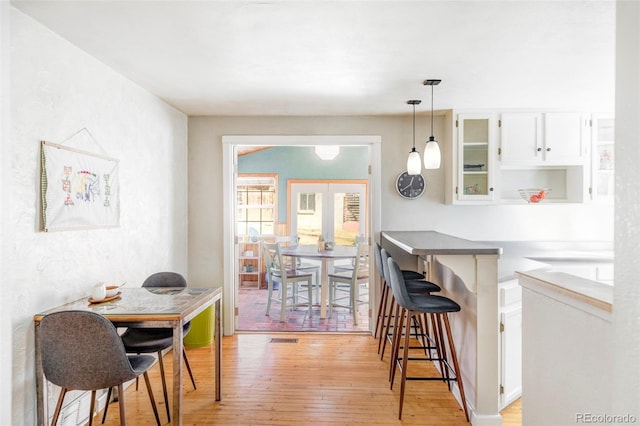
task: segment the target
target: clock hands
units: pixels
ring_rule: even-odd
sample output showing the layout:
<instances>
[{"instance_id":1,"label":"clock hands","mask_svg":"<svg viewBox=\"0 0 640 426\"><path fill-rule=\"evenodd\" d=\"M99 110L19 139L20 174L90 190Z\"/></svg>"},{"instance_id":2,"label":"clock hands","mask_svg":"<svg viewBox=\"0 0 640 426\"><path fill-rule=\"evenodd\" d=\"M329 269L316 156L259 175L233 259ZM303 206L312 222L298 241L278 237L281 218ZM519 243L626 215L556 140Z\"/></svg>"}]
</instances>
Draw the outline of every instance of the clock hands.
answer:
<instances>
[{"instance_id":1,"label":"clock hands","mask_svg":"<svg viewBox=\"0 0 640 426\"><path fill-rule=\"evenodd\" d=\"M401 192L402 191L403 191L411 187L413 183L414 179L413 175L410 182L406 187L402 188Z\"/></svg>"}]
</instances>

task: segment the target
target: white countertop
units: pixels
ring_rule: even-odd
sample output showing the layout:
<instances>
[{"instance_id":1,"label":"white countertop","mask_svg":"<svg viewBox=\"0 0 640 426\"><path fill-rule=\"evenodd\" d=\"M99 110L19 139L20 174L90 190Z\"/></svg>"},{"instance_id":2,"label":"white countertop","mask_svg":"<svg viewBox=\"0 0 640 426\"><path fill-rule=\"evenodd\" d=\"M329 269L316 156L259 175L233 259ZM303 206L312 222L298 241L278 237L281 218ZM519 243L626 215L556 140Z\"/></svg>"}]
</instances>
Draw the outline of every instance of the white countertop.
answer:
<instances>
[{"instance_id":1,"label":"white countertop","mask_svg":"<svg viewBox=\"0 0 640 426\"><path fill-rule=\"evenodd\" d=\"M431 255L457 255L490 254L501 255L502 249L498 246L494 246L476 242L433 231L382 231L382 236L400 248L411 254L420 256Z\"/></svg>"},{"instance_id":2,"label":"white countertop","mask_svg":"<svg viewBox=\"0 0 640 426\"><path fill-rule=\"evenodd\" d=\"M545 270L534 270L526 272L516 272L517 275L526 279L520 282L526 287L531 283L557 293L562 296L565 300L572 299L578 302L585 303L594 307L608 312L612 312L613 296L613 286L596 281L586 279L568 273Z\"/></svg>"}]
</instances>

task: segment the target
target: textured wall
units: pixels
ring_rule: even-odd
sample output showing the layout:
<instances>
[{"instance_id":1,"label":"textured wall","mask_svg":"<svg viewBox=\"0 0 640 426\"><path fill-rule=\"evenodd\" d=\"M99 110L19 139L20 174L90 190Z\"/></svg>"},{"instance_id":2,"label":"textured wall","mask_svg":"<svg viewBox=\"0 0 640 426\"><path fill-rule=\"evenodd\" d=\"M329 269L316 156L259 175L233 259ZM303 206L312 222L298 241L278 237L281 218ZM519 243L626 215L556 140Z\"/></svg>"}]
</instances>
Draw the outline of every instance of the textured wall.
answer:
<instances>
[{"instance_id":1,"label":"textured wall","mask_svg":"<svg viewBox=\"0 0 640 426\"><path fill-rule=\"evenodd\" d=\"M35 425L34 349L32 315L40 311L88 295L90 285L97 281L128 282L130 286L139 286L146 276L161 269L187 273L187 117L158 99L15 9L11 10L11 129L6 152L9 156L9 180L2 182L2 198L10 203L4 203L2 247L3 288L11 288L13 363L12 367L13 425ZM39 148L42 139L112 156L120 160L121 204L120 228L44 233L38 231L39 189ZM64 140L84 128L88 129L93 137L84 131L68 141Z\"/></svg>"}]
</instances>

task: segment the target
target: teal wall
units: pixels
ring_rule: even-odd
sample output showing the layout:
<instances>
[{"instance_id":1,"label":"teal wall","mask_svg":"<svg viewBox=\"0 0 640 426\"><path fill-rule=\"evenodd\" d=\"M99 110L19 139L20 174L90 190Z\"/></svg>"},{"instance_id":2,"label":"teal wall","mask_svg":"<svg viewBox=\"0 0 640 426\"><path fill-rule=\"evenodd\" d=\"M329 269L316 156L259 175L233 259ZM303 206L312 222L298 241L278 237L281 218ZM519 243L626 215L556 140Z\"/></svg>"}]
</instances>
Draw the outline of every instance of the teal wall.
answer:
<instances>
[{"instance_id":1,"label":"teal wall","mask_svg":"<svg viewBox=\"0 0 640 426\"><path fill-rule=\"evenodd\" d=\"M238 157L238 174L246 174L265 173L278 175L278 222L286 222L287 204L287 180L307 179L312 180L320 179L325 180L332 179L368 179L368 173L369 155L367 146L355 146L341 147L339 155L333 160L327 161L322 160L315 155L313 146L308 147L294 146L278 146Z\"/></svg>"}]
</instances>

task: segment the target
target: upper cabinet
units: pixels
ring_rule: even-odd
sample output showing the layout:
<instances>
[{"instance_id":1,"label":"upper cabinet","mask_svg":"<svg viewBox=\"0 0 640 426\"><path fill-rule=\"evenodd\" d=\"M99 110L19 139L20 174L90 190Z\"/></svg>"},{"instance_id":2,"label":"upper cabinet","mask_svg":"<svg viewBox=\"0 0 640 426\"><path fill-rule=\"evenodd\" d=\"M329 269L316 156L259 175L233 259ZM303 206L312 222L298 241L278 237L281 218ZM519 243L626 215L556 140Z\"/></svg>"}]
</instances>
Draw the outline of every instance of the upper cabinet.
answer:
<instances>
[{"instance_id":1,"label":"upper cabinet","mask_svg":"<svg viewBox=\"0 0 640 426\"><path fill-rule=\"evenodd\" d=\"M447 122L445 139L451 142L445 146L446 188L445 202L452 204L514 204L537 203L529 194L545 192L540 204L557 203L582 203L590 199L610 199L613 191L613 117L606 115L592 115L579 112L511 111L473 111L451 110L445 114Z\"/></svg>"},{"instance_id":2,"label":"upper cabinet","mask_svg":"<svg viewBox=\"0 0 640 426\"><path fill-rule=\"evenodd\" d=\"M537 162L542 156L542 113L502 113L499 122L501 146L499 150L500 158L503 163L522 164L531 164Z\"/></svg>"},{"instance_id":3,"label":"upper cabinet","mask_svg":"<svg viewBox=\"0 0 640 426\"><path fill-rule=\"evenodd\" d=\"M459 202L490 201L494 199L494 155L495 147L494 134L495 120L493 114L457 114L455 127L456 139L455 158L456 184L452 198Z\"/></svg>"},{"instance_id":4,"label":"upper cabinet","mask_svg":"<svg viewBox=\"0 0 640 426\"><path fill-rule=\"evenodd\" d=\"M500 159L503 165L551 165L555 164L564 165L575 165L584 164L590 138L589 117L583 113L564 112L544 113L530 112L502 113L499 121L500 133Z\"/></svg>"}]
</instances>

